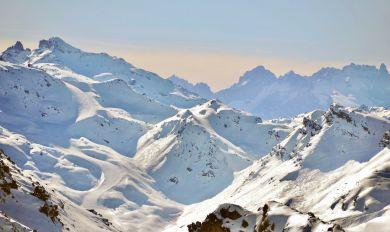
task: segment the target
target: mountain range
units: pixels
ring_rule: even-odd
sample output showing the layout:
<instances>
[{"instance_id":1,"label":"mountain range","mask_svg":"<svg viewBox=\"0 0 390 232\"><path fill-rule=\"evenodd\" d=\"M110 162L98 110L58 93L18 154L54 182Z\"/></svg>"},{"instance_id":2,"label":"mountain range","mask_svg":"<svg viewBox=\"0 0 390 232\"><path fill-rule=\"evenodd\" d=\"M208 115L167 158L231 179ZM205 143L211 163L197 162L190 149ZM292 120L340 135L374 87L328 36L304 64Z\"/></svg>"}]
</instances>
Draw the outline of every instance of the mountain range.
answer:
<instances>
[{"instance_id":1,"label":"mountain range","mask_svg":"<svg viewBox=\"0 0 390 232\"><path fill-rule=\"evenodd\" d=\"M340 69L334 68L323 68L310 76L303 76L291 71L279 77L261 65L245 73L239 79L239 81L228 88L213 93L205 83L199 83L194 85L177 77L171 77L170 80L179 85L207 99L219 99L232 107L258 115L268 119L280 117L286 117L290 118L302 112L308 112L317 109L326 109L333 103L340 104L345 106L356 107L361 105L390 107L390 103L388 96L390 89L390 76L385 65L381 64L378 68L374 66L364 65L357 65L352 63Z\"/></svg>"},{"instance_id":2,"label":"mountain range","mask_svg":"<svg viewBox=\"0 0 390 232\"><path fill-rule=\"evenodd\" d=\"M124 60L107 54L86 52L74 47L57 37L39 41L38 49L27 49L20 41L0 54L0 227L3 231L234 231L379 231L390 226L390 146L389 75L384 64L379 68L352 64L340 69L323 69L310 77L302 77L292 73L277 77L262 66L248 72L231 88L215 93L205 84L193 85L177 77L165 79L152 72L137 68Z\"/></svg>"}]
</instances>

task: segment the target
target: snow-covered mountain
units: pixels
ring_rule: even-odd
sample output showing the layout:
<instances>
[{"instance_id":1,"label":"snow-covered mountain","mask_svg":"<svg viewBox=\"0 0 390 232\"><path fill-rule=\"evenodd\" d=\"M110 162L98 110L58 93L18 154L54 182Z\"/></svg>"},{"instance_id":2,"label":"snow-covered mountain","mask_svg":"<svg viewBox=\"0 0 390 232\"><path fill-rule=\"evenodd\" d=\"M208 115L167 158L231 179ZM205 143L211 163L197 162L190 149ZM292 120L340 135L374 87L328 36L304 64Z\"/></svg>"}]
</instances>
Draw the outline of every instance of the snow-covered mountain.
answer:
<instances>
[{"instance_id":1,"label":"snow-covered mountain","mask_svg":"<svg viewBox=\"0 0 390 232\"><path fill-rule=\"evenodd\" d=\"M284 125L272 123L263 123L261 119L230 108L215 100L212 100L204 104L190 109L180 111L178 114L159 123L139 140L137 153L135 159L140 166L144 167L157 182L159 188L170 198L182 203L194 203L211 197L229 185L233 179L233 173L250 165L253 161L266 154L290 132L290 128Z\"/></svg>"},{"instance_id":2,"label":"snow-covered mountain","mask_svg":"<svg viewBox=\"0 0 390 232\"><path fill-rule=\"evenodd\" d=\"M207 84L203 82L201 82L194 84L191 83L186 80L179 77L175 75L173 75L167 79L171 80L174 84L175 84L182 87L207 99L211 99L215 98L215 95Z\"/></svg>"},{"instance_id":3,"label":"snow-covered mountain","mask_svg":"<svg viewBox=\"0 0 390 232\"><path fill-rule=\"evenodd\" d=\"M40 41L38 49L25 49L20 41L0 54L0 230L37 231L207 231L211 228L228 228L232 231L252 231L257 228L291 231L341 231L345 229L353 231L374 231L388 225L390 184L389 180L390 112L386 108L370 107L349 108L333 105L326 110L317 110L288 119L265 120L234 108L218 100L206 100L180 86L147 71L136 68L122 59L102 53L88 53L73 47L57 37ZM369 96L361 93L362 98L387 106L381 95L387 92L386 82L381 79L386 72L383 68L376 70L378 82L383 81L383 91ZM263 85L274 81L274 74L264 71ZM366 88L364 81L351 83L357 88ZM307 82L301 77L291 82ZM242 80L250 81L251 74Z\"/></svg>"},{"instance_id":4,"label":"snow-covered mountain","mask_svg":"<svg viewBox=\"0 0 390 232\"><path fill-rule=\"evenodd\" d=\"M95 53L85 52L68 44L58 37L54 37L47 40L40 40L38 48L34 50L24 49L22 44L18 42L13 46L9 48L0 56L0 60L7 61L12 63L23 64L43 70L55 77L65 79L70 82L85 79L92 81L106 81L116 79L120 79L126 82L132 89L138 93L146 96L163 104L169 105L173 105L180 108L191 107L197 104L204 102L201 98L175 86L172 82L162 78L155 74L135 67L121 58L112 57L105 53Z\"/></svg>"},{"instance_id":5,"label":"snow-covered mountain","mask_svg":"<svg viewBox=\"0 0 390 232\"><path fill-rule=\"evenodd\" d=\"M214 197L199 203L187 207L177 222L177 226L169 228L169 231L185 231L187 226L197 221L201 222L220 205L227 203L238 205L252 212L256 212L265 204L270 205L269 219L270 223L274 223L278 231L305 231L309 228L313 231L330 231L336 224L350 231L381 231L389 226L390 210L389 204L390 184L389 174L390 154L389 146L390 142L390 111L381 109L350 109L335 105L325 112L319 110L297 117L290 125L295 129L284 140L274 147L270 153L236 175L232 184ZM332 225L315 225L310 221L310 217L318 218ZM250 223L251 227L244 228L240 227L241 231L253 231L253 227L259 224L260 217ZM224 221L218 227L234 228L238 224ZM290 215L289 210L309 215L299 217ZM279 209L283 205L284 209Z\"/></svg>"},{"instance_id":6,"label":"snow-covered mountain","mask_svg":"<svg viewBox=\"0 0 390 232\"><path fill-rule=\"evenodd\" d=\"M388 96L390 91L390 76L384 64L381 64L379 69L374 66L362 65L356 65L352 63L340 69L332 68L324 68L310 76L302 76L291 71L282 76L278 77L261 65L247 72L240 78L238 82L226 89L217 92L216 96L230 106L267 118L284 117L291 117L303 112L308 112L317 109L326 109L333 102L347 106L357 106L361 105L390 107L390 101Z\"/></svg>"},{"instance_id":7,"label":"snow-covered mountain","mask_svg":"<svg viewBox=\"0 0 390 232\"><path fill-rule=\"evenodd\" d=\"M308 112L317 109L327 109L331 103L337 103L346 106L359 106L363 104L369 106L381 106L390 107L390 101L388 97L390 90L390 76L385 65L381 64L379 68L373 66L363 65L357 65L352 63L340 69L332 68L324 68L310 76L303 76L291 71L279 77L261 65L247 72L240 77L239 81L228 88L219 91L215 93L211 92L209 87L205 83L201 83L194 85L185 80L175 76L170 78L174 83L205 98L210 99L218 98L230 106L265 118L292 117L303 112Z\"/></svg>"}]
</instances>

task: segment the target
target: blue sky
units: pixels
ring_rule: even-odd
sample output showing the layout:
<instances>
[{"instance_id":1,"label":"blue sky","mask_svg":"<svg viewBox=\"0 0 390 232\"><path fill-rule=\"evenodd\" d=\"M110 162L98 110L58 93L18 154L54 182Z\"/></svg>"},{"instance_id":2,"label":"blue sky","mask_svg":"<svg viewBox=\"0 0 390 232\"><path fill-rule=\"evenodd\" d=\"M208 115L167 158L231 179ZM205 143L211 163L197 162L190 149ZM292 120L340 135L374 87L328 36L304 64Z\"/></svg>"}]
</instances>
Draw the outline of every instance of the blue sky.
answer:
<instances>
[{"instance_id":1,"label":"blue sky","mask_svg":"<svg viewBox=\"0 0 390 232\"><path fill-rule=\"evenodd\" d=\"M379 0L281 1L114 1L69 1L33 0L26 1L14 0L0 0L0 33L0 48L3 49L19 39L28 47L36 47L39 39L59 36L75 46L90 51L104 52L123 57L133 64L158 73L165 77L175 73L193 82L202 81L209 83L215 90L231 85L245 71L257 65L265 65L278 74L291 70L308 75L323 66L341 66L351 62L378 65L382 62L390 65L390 1Z\"/></svg>"}]
</instances>

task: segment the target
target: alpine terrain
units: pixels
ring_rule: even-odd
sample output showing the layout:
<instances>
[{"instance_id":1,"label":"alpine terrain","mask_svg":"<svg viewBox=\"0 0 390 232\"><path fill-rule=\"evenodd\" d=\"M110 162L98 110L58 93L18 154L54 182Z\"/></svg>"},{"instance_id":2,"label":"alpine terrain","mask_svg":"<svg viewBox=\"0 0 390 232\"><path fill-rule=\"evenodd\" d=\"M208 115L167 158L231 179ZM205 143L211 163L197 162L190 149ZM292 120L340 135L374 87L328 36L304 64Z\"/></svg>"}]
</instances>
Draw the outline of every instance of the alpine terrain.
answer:
<instances>
[{"instance_id":1,"label":"alpine terrain","mask_svg":"<svg viewBox=\"0 0 390 232\"><path fill-rule=\"evenodd\" d=\"M233 86L215 93L204 83L194 85L176 76L165 79L154 73L136 67L124 60L104 53L85 52L65 42L60 37L40 41L36 49L25 48L19 41L0 54L0 231L188 231L192 232L245 231L388 231L390 227L390 97L390 76L384 64L379 67L351 64L340 69L324 68L307 78L291 72L279 77L261 66L247 72Z\"/></svg>"}]
</instances>

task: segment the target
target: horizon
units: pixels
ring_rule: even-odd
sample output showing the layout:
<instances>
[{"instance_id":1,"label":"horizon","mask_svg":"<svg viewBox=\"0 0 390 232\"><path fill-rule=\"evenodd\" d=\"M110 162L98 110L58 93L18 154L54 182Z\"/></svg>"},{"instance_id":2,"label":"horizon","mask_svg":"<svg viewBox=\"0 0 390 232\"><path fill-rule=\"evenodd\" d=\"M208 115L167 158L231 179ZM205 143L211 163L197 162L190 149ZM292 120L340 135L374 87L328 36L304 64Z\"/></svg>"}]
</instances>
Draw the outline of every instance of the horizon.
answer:
<instances>
[{"instance_id":1,"label":"horizon","mask_svg":"<svg viewBox=\"0 0 390 232\"><path fill-rule=\"evenodd\" d=\"M173 76L177 77L186 81L194 85L200 83L205 83L209 86L213 93L230 88L230 87L236 83L238 83L240 78L245 75L245 73L254 69L261 66L267 70L275 74L276 78L279 78L291 72L295 72L294 73L303 77L309 77L313 75L317 72L324 68L330 68L341 69L345 67L353 64L358 65L363 65L372 66L379 69L382 64L384 64L387 69L387 64L383 63L378 64L369 64L349 62L349 63L342 64L333 66L326 66L320 67L310 73L306 74L295 71L297 70L292 69L283 73L279 73L262 64L256 65L240 74L235 81L228 86L216 90L206 81L198 81L190 80L176 74L172 74L169 76L164 76L152 70L144 69L148 71L155 73L163 78L167 79ZM25 50L26 48L33 50L39 47L37 46L30 46L26 46L24 42L19 40L17 40L12 43L8 45L3 46L2 47L0 43L0 52L2 52L8 48L12 46L17 42L21 42ZM133 63L124 57L116 56L113 55L104 51L93 51L85 50L82 48L75 46L74 47L79 49L84 52L99 53L107 53L108 55L123 59L130 64L134 65ZM42 38L42 40L46 39L55 38L59 38L65 42L73 46L73 44L67 42L66 39L56 36L52 36L48 38ZM144 68L135 65L136 68ZM40 40L34 44L38 45ZM32 44L34 43L29 43Z\"/></svg>"},{"instance_id":2,"label":"horizon","mask_svg":"<svg viewBox=\"0 0 390 232\"><path fill-rule=\"evenodd\" d=\"M324 3L306 1L295 3L284 1L280 3L258 2L237 3L232 1L216 2L211 3L170 1L157 7L151 2L120 1L112 3L101 1L71 1L54 3L46 0L40 2L16 0L18 1L3 1L0 12L7 20L0 22L1 31L0 46L3 50L19 39L26 47L34 48L39 40L53 36L58 36L74 46L86 51L107 53L113 56L121 57L137 67L154 72L165 78L175 74L191 83L206 82L215 92L233 85L243 73L259 65L263 65L279 76L292 70L302 75L310 75L323 67L341 67L350 63L366 64L378 66L382 63L390 64L390 33L384 22L390 21L390 2L381 0L369 1L328 1ZM40 12L40 16L36 17L35 12Z\"/></svg>"}]
</instances>

